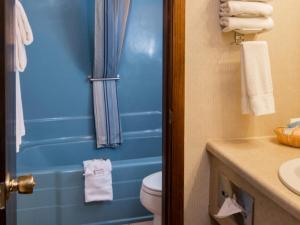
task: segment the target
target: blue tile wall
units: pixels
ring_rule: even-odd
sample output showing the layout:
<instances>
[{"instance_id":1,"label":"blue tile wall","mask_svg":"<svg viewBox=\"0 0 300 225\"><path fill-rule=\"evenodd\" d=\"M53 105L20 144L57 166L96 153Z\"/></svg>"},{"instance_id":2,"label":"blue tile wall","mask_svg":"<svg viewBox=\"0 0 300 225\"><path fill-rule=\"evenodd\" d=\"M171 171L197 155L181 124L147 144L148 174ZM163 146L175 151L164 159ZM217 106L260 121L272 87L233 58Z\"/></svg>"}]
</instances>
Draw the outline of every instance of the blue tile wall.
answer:
<instances>
[{"instance_id":1,"label":"blue tile wall","mask_svg":"<svg viewBox=\"0 0 300 225\"><path fill-rule=\"evenodd\" d=\"M21 152L18 156L18 171L40 169L42 163L48 168L61 165L65 158L65 164L77 164L91 157L110 157L114 160L130 159L135 158L161 156L162 76L162 0L132 0L131 8L120 68L121 79L118 83L119 104L124 135L124 143L120 148L113 150L97 150L95 146L93 112L91 85L87 78L91 74L93 54L93 34L94 0L23 0L22 2L28 15L34 34L34 41L32 45L27 47L28 65L26 70L21 77L23 104L26 123L26 135L23 139ZM73 159L68 159L72 155Z\"/></svg>"},{"instance_id":2,"label":"blue tile wall","mask_svg":"<svg viewBox=\"0 0 300 225\"><path fill-rule=\"evenodd\" d=\"M95 142L91 85L87 78L92 73L94 0L22 0L34 33L34 43L27 47L28 65L25 72L21 74L21 82L26 131L21 150L17 157L17 169L19 174L33 173L38 183L36 191L33 196L18 196L18 225L48 225L67 225L86 224L103 225L123 224L152 219L152 215L142 207L139 201L139 191L142 178L161 169L162 133L161 129L162 109L162 12L163 0L132 0L131 8L120 68L121 79L118 83L119 104L124 135L124 144L118 149L95 149ZM111 158L114 169L113 176L114 193L116 198L113 202L87 205L83 203L82 161L102 157Z\"/></svg>"}]
</instances>

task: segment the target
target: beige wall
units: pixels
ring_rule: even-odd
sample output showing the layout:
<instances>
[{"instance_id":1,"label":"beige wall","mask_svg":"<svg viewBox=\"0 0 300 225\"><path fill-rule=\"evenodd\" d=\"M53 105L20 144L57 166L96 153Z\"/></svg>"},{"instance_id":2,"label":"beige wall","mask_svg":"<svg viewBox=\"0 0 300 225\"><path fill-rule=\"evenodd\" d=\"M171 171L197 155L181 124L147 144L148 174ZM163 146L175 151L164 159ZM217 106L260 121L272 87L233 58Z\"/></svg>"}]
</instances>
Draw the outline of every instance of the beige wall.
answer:
<instances>
[{"instance_id":1,"label":"beige wall","mask_svg":"<svg viewBox=\"0 0 300 225\"><path fill-rule=\"evenodd\" d=\"M209 138L226 138L256 136L270 135L276 126L284 125L292 117L300 117L300 0L276 0L272 3L275 9L274 15L275 27L272 31L266 34L259 35L258 39L267 40L269 44L277 114L269 116L256 117L240 115L240 72L239 47L231 45L233 41L233 34L222 34L218 24L218 0L186 0L186 108L185 183L185 225L208 225L208 188L209 166L204 146Z\"/></svg>"}]
</instances>

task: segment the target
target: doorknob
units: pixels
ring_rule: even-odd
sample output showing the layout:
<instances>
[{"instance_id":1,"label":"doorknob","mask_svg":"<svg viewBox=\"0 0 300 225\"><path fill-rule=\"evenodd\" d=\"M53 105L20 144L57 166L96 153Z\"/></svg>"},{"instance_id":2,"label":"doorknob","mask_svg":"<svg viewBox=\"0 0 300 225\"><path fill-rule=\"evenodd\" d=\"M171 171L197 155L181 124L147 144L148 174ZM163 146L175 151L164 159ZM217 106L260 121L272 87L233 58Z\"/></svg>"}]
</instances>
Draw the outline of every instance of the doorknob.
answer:
<instances>
[{"instance_id":1,"label":"doorknob","mask_svg":"<svg viewBox=\"0 0 300 225\"><path fill-rule=\"evenodd\" d=\"M0 210L5 209L5 203L9 198L10 193L15 192L17 192L21 194L32 194L33 192L33 190L36 184L34 179L32 175L24 175L19 177L15 179L10 179L8 175L7 177L7 181L2 183L0 183Z\"/></svg>"},{"instance_id":2,"label":"doorknob","mask_svg":"<svg viewBox=\"0 0 300 225\"><path fill-rule=\"evenodd\" d=\"M20 176L16 179L12 179L7 182L6 183L6 189L8 194L12 192L14 192L18 191L18 193L23 194L32 194L36 183L32 175L22 175L24 176Z\"/></svg>"}]
</instances>

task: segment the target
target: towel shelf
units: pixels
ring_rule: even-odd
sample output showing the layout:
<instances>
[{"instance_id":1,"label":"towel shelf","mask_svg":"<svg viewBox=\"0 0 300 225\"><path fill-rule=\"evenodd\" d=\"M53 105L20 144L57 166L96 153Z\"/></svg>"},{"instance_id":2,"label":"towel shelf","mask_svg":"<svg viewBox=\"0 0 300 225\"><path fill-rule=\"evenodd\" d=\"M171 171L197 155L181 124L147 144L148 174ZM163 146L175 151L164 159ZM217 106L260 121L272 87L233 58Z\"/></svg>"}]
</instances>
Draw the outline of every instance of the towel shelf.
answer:
<instances>
[{"instance_id":1,"label":"towel shelf","mask_svg":"<svg viewBox=\"0 0 300 225\"><path fill-rule=\"evenodd\" d=\"M255 34L260 33L264 30L262 29L254 29L248 28L244 28L242 29L233 30L237 33L242 34L244 35L245 34Z\"/></svg>"},{"instance_id":2,"label":"towel shelf","mask_svg":"<svg viewBox=\"0 0 300 225\"><path fill-rule=\"evenodd\" d=\"M239 45L244 41L245 41L244 36L245 35L237 32L234 32L234 43L232 44Z\"/></svg>"},{"instance_id":3,"label":"towel shelf","mask_svg":"<svg viewBox=\"0 0 300 225\"><path fill-rule=\"evenodd\" d=\"M244 38L246 34L255 34L259 33L263 31L263 29L237 29L239 30L234 30L234 43L232 44L239 45L244 41L245 41L245 38Z\"/></svg>"}]
</instances>

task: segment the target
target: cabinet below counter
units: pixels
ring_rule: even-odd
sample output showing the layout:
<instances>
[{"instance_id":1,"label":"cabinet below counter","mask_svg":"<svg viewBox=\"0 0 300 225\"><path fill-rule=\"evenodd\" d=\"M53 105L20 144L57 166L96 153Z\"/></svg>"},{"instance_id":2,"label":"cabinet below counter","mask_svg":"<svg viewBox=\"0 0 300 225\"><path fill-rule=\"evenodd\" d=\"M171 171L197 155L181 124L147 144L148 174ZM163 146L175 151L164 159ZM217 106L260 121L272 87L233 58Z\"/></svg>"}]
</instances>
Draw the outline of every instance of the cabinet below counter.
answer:
<instances>
[{"instance_id":1,"label":"cabinet below counter","mask_svg":"<svg viewBox=\"0 0 300 225\"><path fill-rule=\"evenodd\" d=\"M224 177L233 184L253 197L254 202L253 211L253 225L300 225L300 196L295 194L284 186L279 179L278 174L279 167L285 162L292 159L300 158L300 149L280 145L273 137L264 138L221 140L210 141L207 145L207 150L210 156L210 165L211 169L210 180L210 198L209 211L213 221L214 222L221 225L238 225L243 224L230 217L223 219L215 219L213 215L217 213L220 207L220 194L221 178Z\"/></svg>"}]
</instances>

